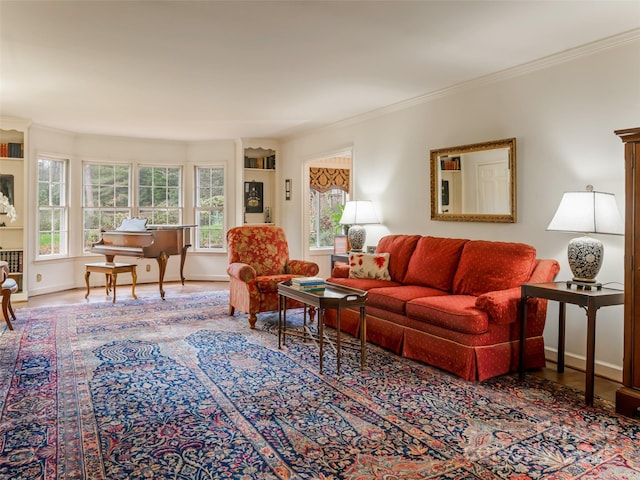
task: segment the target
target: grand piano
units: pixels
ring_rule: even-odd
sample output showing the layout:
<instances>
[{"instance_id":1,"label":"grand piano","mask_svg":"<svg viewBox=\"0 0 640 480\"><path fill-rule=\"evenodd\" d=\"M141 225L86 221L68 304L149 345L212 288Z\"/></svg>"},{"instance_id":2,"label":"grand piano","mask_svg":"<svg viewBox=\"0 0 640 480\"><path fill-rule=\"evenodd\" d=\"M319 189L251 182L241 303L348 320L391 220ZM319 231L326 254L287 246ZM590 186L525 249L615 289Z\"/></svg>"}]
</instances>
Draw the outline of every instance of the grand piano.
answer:
<instances>
[{"instance_id":1,"label":"grand piano","mask_svg":"<svg viewBox=\"0 0 640 480\"><path fill-rule=\"evenodd\" d=\"M156 258L159 268L159 288L161 297L164 301L165 293L163 286L164 276L168 259L172 255L180 255L180 276L183 286L185 280L183 270L188 248L190 247L190 228L195 225L164 225L162 226L148 226L143 230L129 231L120 229L115 230L103 231L100 240L92 245L91 252L104 255L107 263L113 263L115 256L127 256L141 258Z\"/></svg>"}]
</instances>

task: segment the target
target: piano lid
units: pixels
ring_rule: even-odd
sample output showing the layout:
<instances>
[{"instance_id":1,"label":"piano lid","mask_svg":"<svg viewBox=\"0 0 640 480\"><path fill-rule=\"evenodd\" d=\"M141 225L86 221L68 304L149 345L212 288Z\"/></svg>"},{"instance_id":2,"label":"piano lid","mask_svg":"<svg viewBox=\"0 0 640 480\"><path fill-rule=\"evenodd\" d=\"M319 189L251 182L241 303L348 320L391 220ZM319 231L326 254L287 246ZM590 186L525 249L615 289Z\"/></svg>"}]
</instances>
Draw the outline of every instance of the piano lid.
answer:
<instances>
[{"instance_id":1,"label":"piano lid","mask_svg":"<svg viewBox=\"0 0 640 480\"><path fill-rule=\"evenodd\" d=\"M194 228L198 226L196 224L180 225L170 225L172 224L164 225L155 224L153 225L147 225L147 229L150 230L164 230L177 229Z\"/></svg>"}]
</instances>

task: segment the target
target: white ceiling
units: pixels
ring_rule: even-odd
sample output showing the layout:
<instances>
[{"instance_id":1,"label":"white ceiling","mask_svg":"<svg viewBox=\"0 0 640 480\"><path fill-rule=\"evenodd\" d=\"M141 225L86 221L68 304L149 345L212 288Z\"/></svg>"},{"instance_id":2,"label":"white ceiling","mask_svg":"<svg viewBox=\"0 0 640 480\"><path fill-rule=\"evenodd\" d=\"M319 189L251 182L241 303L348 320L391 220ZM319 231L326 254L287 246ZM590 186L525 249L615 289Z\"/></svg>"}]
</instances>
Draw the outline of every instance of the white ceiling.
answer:
<instances>
[{"instance_id":1,"label":"white ceiling","mask_svg":"<svg viewBox=\"0 0 640 480\"><path fill-rule=\"evenodd\" d=\"M448 87L640 27L640 0L628 1L120 1L0 1L0 114L31 119L34 123L76 132L182 140L199 140L247 137L276 138L335 122L434 92Z\"/></svg>"}]
</instances>

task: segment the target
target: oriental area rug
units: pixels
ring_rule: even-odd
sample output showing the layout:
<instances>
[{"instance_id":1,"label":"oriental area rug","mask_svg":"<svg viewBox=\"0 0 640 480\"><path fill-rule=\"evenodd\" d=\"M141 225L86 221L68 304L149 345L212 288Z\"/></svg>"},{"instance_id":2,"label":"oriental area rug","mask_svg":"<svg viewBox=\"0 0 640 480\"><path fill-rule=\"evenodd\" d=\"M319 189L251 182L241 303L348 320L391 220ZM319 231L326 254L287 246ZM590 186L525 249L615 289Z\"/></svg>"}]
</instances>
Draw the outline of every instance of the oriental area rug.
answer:
<instances>
[{"instance_id":1,"label":"oriental area rug","mask_svg":"<svg viewBox=\"0 0 640 480\"><path fill-rule=\"evenodd\" d=\"M108 479L277 479L364 480L427 479L640 479L640 423L611 413L611 406L597 399L595 407L584 407L582 394L529 374L523 383L513 374L474 384L369 345L368 368L361 372L358 350L345 349L340 376L335 373L335 353L327 348L324 374L318 373L318 351L313 343L289 335L286 346L279 351L273 325L278 314L259 314L258 329L249 330L246 315L227 316L228 292L157 298L19 310L14 331L2 330L0 337L0 479ZM287 316L294 323L302 321L299 310Z\"/></svg>"}]
</instances>

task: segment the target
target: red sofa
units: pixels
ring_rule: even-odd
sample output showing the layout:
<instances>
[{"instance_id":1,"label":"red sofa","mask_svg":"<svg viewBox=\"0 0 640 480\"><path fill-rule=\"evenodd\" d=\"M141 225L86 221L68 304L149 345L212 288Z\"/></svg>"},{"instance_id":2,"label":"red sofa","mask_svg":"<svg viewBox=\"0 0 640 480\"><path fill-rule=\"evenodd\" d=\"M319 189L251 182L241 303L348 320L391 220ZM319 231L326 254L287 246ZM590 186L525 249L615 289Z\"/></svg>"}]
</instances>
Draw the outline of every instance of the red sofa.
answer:
<instances>
[{"instance_id":1,"label":"red sofa","mask_svg":"<svg viewBox=\"0 0 640 480\"><path fill-rule=\"evenodd\" d=\"M479 381L518 370L519 333L521 310L520 286L524 283L552 281L559 271L558 261L550 259L537 259L535 248L521 243L484 241L413 235L390 235L381 239L375 254L388 253L388 280L377 278L349 278L349 264L336 265L328 281L368 291L367 311L367 340L397 354L426 363L472 381ZM547 300L534 298L528 300L528 324L526 356L526 368L542 368L545 364L543 331L546 319ZM358 335L358 311L342 310L341 329L353 335ZM336 312L328 309L325 313L325 323L335 326Z\"/></svg>"}]
</instances>

